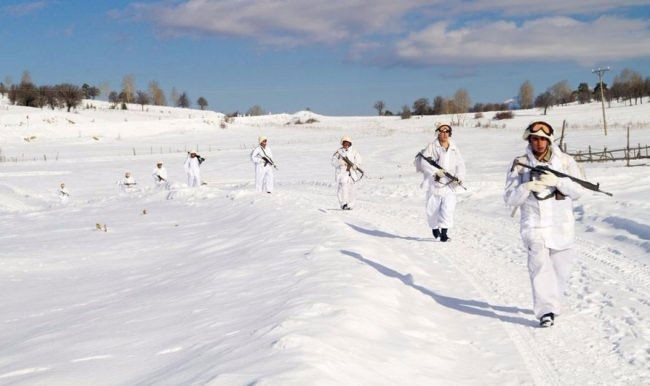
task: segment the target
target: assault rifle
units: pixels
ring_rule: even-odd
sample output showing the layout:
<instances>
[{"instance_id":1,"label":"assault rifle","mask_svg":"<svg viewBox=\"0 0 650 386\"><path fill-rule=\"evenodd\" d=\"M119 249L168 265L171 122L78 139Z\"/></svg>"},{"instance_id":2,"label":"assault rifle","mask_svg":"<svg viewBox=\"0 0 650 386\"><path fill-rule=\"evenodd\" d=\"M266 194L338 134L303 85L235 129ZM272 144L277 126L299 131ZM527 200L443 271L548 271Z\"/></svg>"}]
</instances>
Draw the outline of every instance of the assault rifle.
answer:
<instances>
[{"instance_id":1,"label":"assault rifle","mask_svg":"<svg viewBox=\"0 0 650 386\"><path fill-rule=\"evenodd\" d=\"M347 166L346 170L349 172L352 170L358 171L360 174L359 181L365 175L364 171L356 165L346 156L339 153L341 159L345 162Z\"/></svg>"},{"instance_id":2,"label":"assault rifle","mask_svg":"<svg viewBox=\"0 0 650 386\"><path fill-rule=\"evenodd\" d=\"M434 160L430 157L425 156L420 152L418 153L417 153L416 157L420 157L426 161L428 163L438 169L443 170L445 177L446 177L452 181L450 182L454 182L464 189L467 190L467 189L458 178L445 170Z\"/></svg>"},{"instance_id":3,"label":"assault rifle","mask_svg":"<svg viewBox=\"0 0 650 386\"><path fill-rule=\"evenodd\" d=\"M264 166L270 165L274 167L273 168L277 169L277 167L276 165L270 157L266 156L263 156L261 157L264 162Z\"/></svg>"},{"instance_id":4,"label":"assault rifle","mask_svg":"<svg viewBox=\"0 0 650 386\"><path fill-rule=\"evenodd\" d=\"M166 179L157 174L154 175L158 178L158 182L166 181Z\"/></svg>"},{"instance_id":5,"label":"assault rifle","mask_svg":"<svg viewBox=\"0 0 650 386\"><path fill-rule=\"evenodd\" d=\"M265 161L264 166L266 166L269 164L273 166L273 168L278 169L278 168L274 161L268 156L264 148L260 144L260 147L259 147L262 153L262 154L261 158Z\"/></svg>"},{"instance_id":6,"label":"assault rifle","mask_svg":"<svg viewBox=\"0 0 650 386\"><path fill-rule=\"evenodd\" d=\"M520 166L531 169L531 173L538 174L542 174L548 172L553 174L558 177L564 178L568 178L577 183L586 189L605 194L609 196L613 196L614 194L600 190L599 183L595 184L572 176L552 169L545 165L531 166L527 164L522 163L516 160L513 165Z\"/></svg>"}]
</instances>

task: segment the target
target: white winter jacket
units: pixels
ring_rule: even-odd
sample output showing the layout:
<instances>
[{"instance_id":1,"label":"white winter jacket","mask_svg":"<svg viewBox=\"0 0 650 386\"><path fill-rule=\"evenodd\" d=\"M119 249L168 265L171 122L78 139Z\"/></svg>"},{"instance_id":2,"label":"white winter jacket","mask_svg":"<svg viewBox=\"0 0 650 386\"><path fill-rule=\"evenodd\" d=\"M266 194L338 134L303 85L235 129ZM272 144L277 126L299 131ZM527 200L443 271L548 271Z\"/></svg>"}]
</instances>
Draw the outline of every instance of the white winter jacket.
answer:
<instances>
[{"instance_id":1,"label":"white winter jacket","mask_svg":"<svg viewBox=\"0 0 650 386\"><path fill-rule=\"evenodd\" d=\"M541 238L547 248L559 250L568 249L573 245L575 237L573 207L573 201L579 198L583 188L568 178L558 178L557 190L567 197L562 200L558 200L553 196L544 200L538 200L523 184L531 180L530 169L515 165L507 174L504 197L506 204L511 207L520 206L521 211L520 224L520 231L522 240L526 246L533 240ZM545 165L557 171L576 177L581 178L580 170L574 159L561 151L558 147L552 146L552 156L548 163L538 161L534 156L529 145L525 155L514 160L533 166ZM548 191L543 192L538 195L543 197L552 192L549 188Z\"/></svg>"},{"instance_id":2,"label":"white winter jacket","mask_svg":"<svg viewBox=\"0 0 650 386\"><path fill-rule=\"evenodd\" d=\"M446 150L440 143L437 139L429 145L421 152L424 156L432 158L435 161L445 170L462 181L465 179L466 170L464 161L458 148L453 140L449 138L449 146ZM429 194L434 194L441 195L453 192L457 189L457 185L453 183L450 184L451 180L446 177L436 178L435 174L439 170L420 157L415 160L420 164L416 165L417 169L424 174L423 184L427 183L429 190Z\"/></svg>"},{"instance_id":3,"label":"white winter jacket","mask_svg":"<svg viewBox=\"0 0 650 386\"><path fill-rule=\"evenodd\" d=\"M339 182L342 178L347 177L352 175L350 174L355 174L354 170L348 171L347 163L343 159L343 157L347 157L355 166L361 168L361 164L362 160L360 154L354 149L350 147L346 151L344 147L340 147L333 155L331 161L332 166L335 168L335 181ZM358 175L354 175L354 180L358 179Z\"/></svg>"},{"instance_id":4,"label":"white winter jacket","mask_svg":"<svg viewBox=\"0 0 650 386\"><path fill-rule=\"evenodd\" d=\"M135 179L131 176L127 177L123 177L123 178L120 183L122 183L120 184L127 187L131 186L136 185L136 183Z\"/></svg>"},{"instance_id":5,"label":"white winter jacket","mask_svg":"<svg viewBox=\"0 0 650 386\"><path fill-rule=\"evenodd\" d=\"M261 145L258 146L251 152L250 157L251 161L255 164L256 168L263 168L265 167L270 168L274 167L269 164L265 165L265 161L262 157L267 156L265 157L270 158L275 164L275 160L273 158L273 154L271 149L268 145L263 149Z\"/></svg>"},{"instance_id":6,"label":"white winter jacket","mask_svg":"<svg viewBox=\"0 0 650 386\"><path fill-rule=\"evenodd\" d=\"M158 183L162 183L166 182L168 178L168 174L166 168L164 167L160 167L162 168L155 167L152 173L152 176L155 182Z\"/></svg>"},{"instance_id":7,"label":"white winter jacket","mask_svg":"<svg viewBox=\"0 0 650 386\"><path fill-rule=\"evenodd\" d=\"M185 162L184 167L186 174L187 174L191 176L200 176L200 164L198 160L198 156L193 158L189 155Z\"/></svg>"}]
</instances>

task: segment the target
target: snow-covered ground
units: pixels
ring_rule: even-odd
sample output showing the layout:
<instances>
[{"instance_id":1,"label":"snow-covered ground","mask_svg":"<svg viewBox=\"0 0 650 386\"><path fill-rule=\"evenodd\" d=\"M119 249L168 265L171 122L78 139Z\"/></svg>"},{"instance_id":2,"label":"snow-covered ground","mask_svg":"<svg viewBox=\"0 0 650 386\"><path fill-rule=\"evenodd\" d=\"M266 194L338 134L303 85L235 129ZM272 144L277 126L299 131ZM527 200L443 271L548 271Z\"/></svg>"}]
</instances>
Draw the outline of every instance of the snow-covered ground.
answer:
<instances>
[{"instance_id":1,"label":"snow-covered ground","mask_svg":"<svg viewBox=\"0 0 650 386\"><path fill-rule=\"evenodd\" d=\"M648 166L626 167L623 162L582 164L587 178L615 196L587 192L576 206L579 262L571 277L565 312L550 329L537 328L517 218L512 218L501 197L506 173L514 157L523 153L522 129L532 120L546 119L559 129L567 119L566 140L569 150L624 146L629 125L632 144L650 144L650 103L634 106L613 105L607 112L610 133L602 135L600 103L552 108L544 118L538 110L518 111L512 120L498 121L470 116L452 133L467 161L469 190L460 195L451 243L434 242L424 216L424 192L412 165L414 154L434 138L433 126L452 117L327 117L308 112L241 118L225 124L223 114L163 107L111 110L102 102L86 102L97 107L72 113L8 106L5 98L0 101L0 175L0 384L124 384L305 385L572 384L633 385L650 384L650 176ZM358 184L359 205L350 213L338 210L330 158L343 134L349 134L364 159L365 178ZM267 135L279 166L273 195L255 194L249 154L261 134ZM208 184L197 189L187 189L182 165L188 149L197 149L206 159L201 171ZM164 162L173 183L170 191L154 190L151 173L157 159ZM121 193L116 183L128 169L138 181L136 192ZM64 181L72 196L68 204L60 204L55 189Z\"/></svg>"}]
</instances>

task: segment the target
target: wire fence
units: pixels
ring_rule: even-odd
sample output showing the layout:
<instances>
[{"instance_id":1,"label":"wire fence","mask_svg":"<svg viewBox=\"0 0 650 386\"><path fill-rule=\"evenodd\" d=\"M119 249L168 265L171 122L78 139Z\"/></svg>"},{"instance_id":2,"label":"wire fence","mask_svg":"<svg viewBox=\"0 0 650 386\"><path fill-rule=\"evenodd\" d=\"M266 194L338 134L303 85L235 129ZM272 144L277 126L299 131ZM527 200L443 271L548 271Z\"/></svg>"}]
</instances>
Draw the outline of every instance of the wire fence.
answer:
<instances>
[{"instance_id":1,"label":"wire fence","mask_svg":"<svg viewBox=\"0 0 650 386\"><path fill-rule=\"evenodd\" d=\"M590 145L587 150L578 150L574 152L568 152L565 143L563 147L564 152L570 155L578 162L596 162L619 161L626 161L626 166L631 166L630 161L646 159L650 159L650 146L646 145L642 146L640 143L635 146L630 146L630 129L628 125L627 132L627 144L624 148L612 149L608 150L605 146L602 151L594 151Z\"/></svg>"}]
</instances>

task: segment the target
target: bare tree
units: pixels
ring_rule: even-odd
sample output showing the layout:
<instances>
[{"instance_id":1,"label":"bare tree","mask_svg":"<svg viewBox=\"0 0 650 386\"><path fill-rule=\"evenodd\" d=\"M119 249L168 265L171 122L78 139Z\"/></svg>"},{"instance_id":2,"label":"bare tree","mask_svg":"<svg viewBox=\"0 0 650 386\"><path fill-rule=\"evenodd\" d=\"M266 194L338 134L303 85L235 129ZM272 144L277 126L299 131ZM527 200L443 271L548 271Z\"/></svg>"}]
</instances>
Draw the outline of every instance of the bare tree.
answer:
<instances>
[{"instance_id":1,"label":"bare tree","mask_svg":"<svg viewBox=\"0 0 650 386\"><path fill-rule=\"evenodd\" d=\"M112 90L111 89L109 82L105 81L101 83L99 87L101 95L104 95L108 100Z\"/></svg>"},{"instance_id":2,"label":"bare tree","mask_svg":"<svg viewBox=\"0 0 650 386\"><path fill-rule=\"evenodd\" d=\"M30 72L28 70L24 70L22 74L20 84L33 84Z\"/></svg>"},{"instance_id":3,"label":"bare tree","mask_svg":"<svg viewBox=\"0 0 650 386\"><path fill-rule=\"evenodd\" d=\"M199 97L197 101L197 105L199 106L201 110L204 110L207 105L208 107L208 103L207 101L203 96Z\"/></svg>"},{"instance_id":4,"label":"bare tree","mask_svg":"<svg viewBox=\"0 0 650 386\"><path fill-rule=\"evenodd\" d=\"M33 83L29 82L21 82L19 86L12 86L12 90L14 90L14 103L21 106L38 107L38 102L39 92L37 87ZM10 98L11 101L11 95Z\"/></svg>"},{"instance_id":5,"label":"bare tree","mask_svg":"<svg viewBox=\"0 0 650 386\"><path fill-rule=\"evenodd\" d=\"M167 104L164 92L159 85L157 81L151 81L149 84L149 93L152 99L152 104L158 106L164 106Z\"/></svg>"},{"instance_id":6,"label":"bare tree","mask_svg":"<svg viewBox=\"0 0 650 386\"><path fill-rule=\"evenodd\" d=\"M135 102L141 105L142 111L144 111L144 105L146 105L150 103L151 99L148 93L140 90L141 91L137 91L136 96Z\"/></svg>"},{"instance_id":7,"label":"bare tree","mask_svg":"<svg viewBox=\"0 0 650 386\"><path fill-rule=\"evenodd\" d=\"M60 101L63 104L67 107L67 111L70 112L71 108L75 108L81 103L83 95L81 90L78 86L70 84L61 84L56 86L55 86L57 97Z\"/></svg>"},{"instance_id":8,"label":"bare tree","mask_svg":"<svg viewBox=\"0 0 650 386\"><path fill-rule=\"evenodd\" d=\"M454 113L462 114L468 112L471 104L471 100L469 94L467 90L462 88L457 90L453 98L454 105L455 109Z\"/></svg>"},{"instance_id":9,"label":"bare tree","mask_svg":"<svg viewBox=\"0 0 650 386\"><path fill-rule=\"evenodd\" d=\"M527 79L520 87L519 91L518 100L521 109L529 109L533 107L534 97L534 89L532 83Z\"/></svg>"},{"instance_id":10,"label":"bare tree","mask_svg":"<svg viewBox=\"0 0 650 386\"><path fill-rule=\"evenodd\" d=\"M175 106L179 105L178 104L179 94L176 88L177 87L172 87L172 89L170 93L170 105Z\"/></svg>"},{"instance_id":11,"label":"bare tree","mask_svg":"<svg viewBox=\"0 0 650 386\"><path fill-rule=\"evenodd\" d=\"M545 92L537 96L535 100L535 107L541 108L545 109L544 110L543 114L546 115L547 113L548 108L554 105L555 103L553 94L549 91L545 91Z\"/></svg>"},{"instance_id":12,"label":"bare tree","mask_svg":"<svg viewBox=\"0 0 650 386\"><path fill-rule=\"evenodd\" d=\"M88 91L88 95L90 98L94 100L96 97L100 95L100 90L99 88L95 86L91 86Z\"/></svg>"},{"instance_id":13,"label":"bare tree","mask_svg":"<svg viewBox=\"0 0 650 386\"><path fill-rule=\"evenodd\" d=\"M4 97L4 96L7 92L8 91L7 88L4 83L0 82L0 96Z\"/></svg>"},{"instance_id":14,"label":"bare tree","mask_svg":"<svg viewBox=\"0 0 650 386\"><path fill-rule=\"evenodd\" d=\"M255 105L248 109L248 110L246 114L252 116L258 116L266 114L266 113L262 107L258 105Z\"/></svg>"},{"instance_id":15,"label":"bare tree","mask_svg":"<svg viewBox=\"0 0 650 386\"><path fill-rule=\"evenodd\" d=\"M57 97L57 93L55 88L51 86L40 86L39 89L39 103L40 107L49 106L53 110L60 106L59 101Z\"/></svg>"},{"instance_id":16,"label":"bare tree","mask_svg":"<svg viewBox=\"0 0 650 386\"><path fill-rule=\"evenodd\" d=\"M569 84L567 80L564 80L556 83L547 90L551 93L552 97L553 95L554 104L563 105L572 102L572 95L573 91Z\"/></svg>"},{"instance_id":17,"label":"bare tree","mask_svg":"<svg viewBox=\"0 0 650 386\"><path fill-rule=\"evenodd\" d=\"M638 103L638 99L643 97L644 91L644 82L642 76L636 71L626 68L621 71L621 74L615 77L612 86L612 92L616 91L624 100L629 100L631 106L633 98L636 104Z\"/></svg>"},{"instance_id":18,"label":"bare tree","mask_svg":"<svg viewBox=\"0 0 650 386\"><path fill-rule=\"evenodd\" d=\"M120 102L120 101L118 93L115 91L111 91L108 96L108 100L109 102L114 104L113 108L114 107Z\"/></svg>"},{"instance_id":19,"label":"bare tree","mask_svg":"<svg viewBox=\"0 0 650 386\"><path fill-rule=\"evenodd\" d=\"M375 108L380 116L383 115L384 109L385 109L385 105L384 101L380 100L378 101L376 101L373 107Z\"/></svg>"},{"instance_id":20,"label":"bare tree","mask_svg":"<svg viewBox=\"0 0 650 386\"><path fill-rule=\"evenodd\" d=\"M402 111L400 115L401 117L401 119L410 119L412 115L412 114L408 106L406 105L405 104L402 108Z\"/></svg>"},{"instance_id":21,"label":"bare tree","mask_svg":"<svg viewBox=\"0 0 650 386\"><path fill-rule=\"evenodd\" d=\"M124 97L123 102L130 103L134 101L135 97L135 83L133 75L128 75L124 76L122 83L122 92L124 93Z\"/></svg>"},{"instance_id":22,"label":"bare tree","mask_svg":"<svg viewBox=\"0 0 650 386\"><path fill-rule=\"evenodd\" d=\"M7 95L11 105L17 104L18 98L18 87L14 86L16 85L11 85L8 90Z\"/></svg>"}]
</instances>

